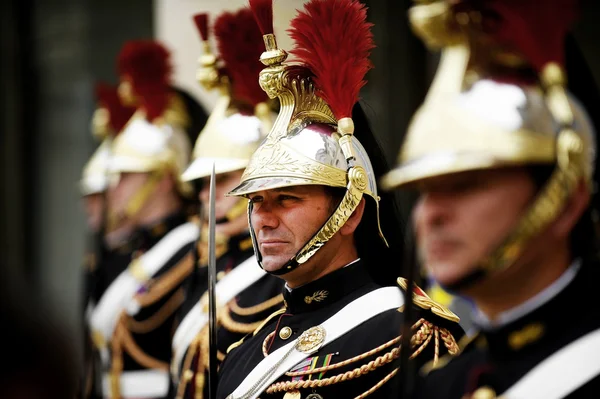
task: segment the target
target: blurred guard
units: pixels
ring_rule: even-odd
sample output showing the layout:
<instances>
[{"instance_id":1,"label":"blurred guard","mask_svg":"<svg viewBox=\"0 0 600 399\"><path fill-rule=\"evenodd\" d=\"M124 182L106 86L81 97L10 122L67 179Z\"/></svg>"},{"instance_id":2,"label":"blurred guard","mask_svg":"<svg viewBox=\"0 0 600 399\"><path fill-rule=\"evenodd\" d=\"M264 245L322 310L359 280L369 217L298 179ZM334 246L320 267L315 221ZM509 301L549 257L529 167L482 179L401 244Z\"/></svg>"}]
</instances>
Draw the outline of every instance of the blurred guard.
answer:
<instances>
[{"instance_id":1,"label":"blurred guard","mask_svg":"<svg viewBox=\"0 0 600 399\"><path fill-rule=\"evenodd\" d=\"M478 308L474 319L481 331L472 341L463 343L461 356L437 364L443 368L431 372L424 382L420 398L479 399L495 398L520 399L596 398L600 389L600 312L597 306L597 283L600 273L590 207L595 159L595 136L585 110L565 88L565 37L577 13L576 0L554 0L541 3L533 0L455 1L420 2L410 12L414 29L430 46L443 48L442 60L430 92L412 122L399 158L400 165L383 180L386 187L414 186L421 194L413 214L420 257L433 277L450 290L470 297ZM590 81L587 90L594 90Z\"/></svg>"},{"instance_id":2,"label":"blurred guard","mask_svg":"<svg viewBox=\"0 0 600 399\"><path fill-rule=\"evenodd\" d=\"M99 350L105 367L102 384L104 396L114 398L165 398L169 388L168 366L171 355L171 336L174 325L174 316L183 301L184 296L181 284L193 265L193 259L188 255L198 235L198 225L186 222L184 205L193 193L190 185L179 178L189 161L191 146L186 130L191 120L183 99L170 87L171 68L168 51L156 41L133 41L125 44L119 56L118 65L121 78L119 93L123 101L136 107L136 111L121 134L113 141L108 169L114 179L108 191L109 216L107 225L108 235L114 234L134 250L133 257L126 269L113 280L99 301L91 317L95 344Z\"/></svg>"},{"instance_id":3,"label":"blurred guard","mask_svg":"<svg viewBox=\"0 0 600 399\"><path fill-rule=\"evenodd\" d=\"M199 136L194 149L194 160L182 176L185 181L201 181L200 201L208 206L209 194L209 179L214 163L216 176L217 271L219 278L216 288L218 304L218 355L221 360L229 346L254 330L268 316L283 305L282 289L283 283L278 278L268 275L257 265L248 228L247 199L226 196L240 181L244 168L248 165L250 158L272 126L274 117L268 97L258 84L258 76L263 67L259 59L264 47L261 33L250 10L246 8L234 13L225 12L216 19L213 29L219 52L218 59L211 51L209 41L208 14L199 14L194 18L204 43L204 53L200 58L198 77L204 88L219 90L219 98L206 126ZM174 382L174 395L178 398L198 398L207 397L208 384L206 378L209 363L207 297L202 295L207 291L208 229L203 227L199 247L198 266L187 282L187 296L181 312L181 322L173 337L172 377ZM208 219L208 214L202 214L202 227Z\"/></svg>"},{"instance_id":4,"label":"blurred guard","mask_svg":"<svg viewBox=\"0 0 600 399\"><path fill-rule=\"evenodd\" d=\"M96 139L101 140L101 144L84 167L83 173L80 182L80 189L85 207L90 243L86 249L84 279L83 302L83 308L85 312L85 320L86 342L85 348L82 396L86 398L96 394L100 387L96 384L93 349L89 327L89 317L102 293L107 262L111 263L110 268L116 268L120 272L125 269L130 259L130 252L122 248L108 248L104 242L104 225L106 214L106 200L105 195L108 184L108 173L107 169L111 151L110 147L114 138L123 128L136 109L122 105L117 92L117 88L103 83L98 83L96 87L97 108L94 113L91 125L92 134Z\"/></svg>"},{"instance_id":5,"label":"blurred guard","mask_svg":"<svg viewBox=\"0 0 600 399\"><path fill-rule=\"evenodd\" d=\"M353 398L357 397L390 398L398 385L390 382L397 373L403 300L403 295L394 278L384 279L397 273L400 258L395 256L402 234L388 236L395 249L389 249L379 224L380 217L388 223L398 223L391 195L380 201L375 178L384 168L382 155L356 103L366 72L370 69L369 54L374 45L364 5L355 0L311 0L292 22L291 37L297 42L293 54L301 64L285 64L287 54L277 47L272 31L272 1L250 1L251 6L263 33L267 51L260 58L267 67L259 74L261 86L271 98L280 98L281 110L271 132L252 157L239 185L229 194L249 198L248 213L256 257L263 270L284 280L285 308L273 314L251 335L230 349L220 370L217 398ZM415 298L423 314L410 330L414 332L412 348L406 348L419 365L443 353L457 353L452 332L461 334L454 315L419 292Z\"/></svg>"}]
</instances>

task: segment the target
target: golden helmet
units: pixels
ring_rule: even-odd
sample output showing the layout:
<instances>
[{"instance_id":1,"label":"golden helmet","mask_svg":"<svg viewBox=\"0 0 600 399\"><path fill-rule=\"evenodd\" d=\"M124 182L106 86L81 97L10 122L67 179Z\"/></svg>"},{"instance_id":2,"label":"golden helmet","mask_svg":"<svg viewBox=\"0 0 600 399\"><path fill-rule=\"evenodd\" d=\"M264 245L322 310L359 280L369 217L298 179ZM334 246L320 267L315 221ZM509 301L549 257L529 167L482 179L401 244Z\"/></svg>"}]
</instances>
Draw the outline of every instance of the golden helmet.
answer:
<instances>
[{"instance_id":1,"label":"golden helmet","mask_svg":"<svg viewBox=\"0 0 600 399\"><path fill-rule=\"evenodd\" d=\"M264 47L261 33L249 9L245 8L234 13L226 12L220 15L216 20L213 28L219 52L218 58L213 54L209 42L208 16L204 13L196 15L194 18L204 45L204 52L199 61L198 80L206 90L217 89L219 93L217 102L197 140L193 152L193 161L181 176L185 182L209 176L214 163L216 174L225 173L245 169L251 157L272 126L274 115L269 106L269 98L259 85L257 78L262 67L259 58Z\"/></svg>"},{"instance_id":2,"label":"golden helmet","mask_svg":"<svg viewBox=\"0 0 600 399\"><path fill-rule=\"evenodd\" d=\"M110 157L113 137L119 133L133 114L134 108L125 106L120 102L116 88L103 83L98 83L96 87L96 94L98 107L95 111L92 119L91 126L92 135L99 140L103 140L100 145L90 158L84 167L82 177L79 184L81 193L84 196L101 193L105 191L108 185L108 178L107 169Z\"/></svg>"},{"instance_id":3,"label":"golden helmet","mask_svg":"<svg viewBox=\"0 0 600 399\"><path fill-rule=\"evenodd\" d=\"M576 12L573 0L553 0L544 5L545 12L538 13L539 3L533 0L480 2L469 0L439 1L419 1L409 12L413 31L431 48L443 48L440 65L424 103L413 117L398 158L398 166L382 179L382 187L389 189L408 186L428 178L466 171L520 165L555 164L555 170L518 226L498 249L482 262L482 268L489 271L509 266L520 254L528 239L537 234L559 214L575 186L582 178L591 183L595 160L595 137L589 118L582 106L565 90L564 55L564 39Z\"/></svg>"},{"instance_id":4,"label":"golden helmet","mask_svg":"<svg viewBox=\"0 0 600 399\"><path fill-rule=\"evenodd\" d=\"M109 167L111 173L118 174L128 172L147 172L157 176L171 172L177 180L180 195L187 196L192 195L192 187L181 179L181 175L188 164L191 152L190 138L185 130L190 122L190 118L183 100L170 85L171 73L170 54L162 44L149 40L126 42L119 55L118 63L121 80L119 94L124 103L134 105L137 111L128 122L123 131L113 142L111 159ZM150 189L142 191L150 193Z\"/></svg>"},{"instance_id":5,"label":"golden helmet","mask_svg":"<svg viewBox=\"0 0 600 399\"><path fill-rule=\"evenodd\" d=\"M259 83L270 98L279 98L281 107L273 128L252 157L239 185L229 195L246 196L257 191L297 185L321 185L345 189L345 194L338 207L325 224L288 263L275 274L287 273L308 260L344 225L365 194L373 200L378 209L378 198L376 180L368 154L355 136L351 110L358 99L359 89L365 84L364 77L371 66L369 59L370 51L374 46L364 5L356 1L310 1L291 23L290 35L297 43L292 53L300 63L285 63L288 54L277 46L272 24L272 1L250 1L250 6L262 31L266 49L260 60L267 66L260 73ZM261 256L255 241L255 250L260 264ZM344 23L334 23L344 21L353 24L351 29ZM378 234L385 241L380 228ZM252 205L250 201L248 208L250 214ZM251 236L255 240L252 227Z\"/></svg>"}]
</instances>

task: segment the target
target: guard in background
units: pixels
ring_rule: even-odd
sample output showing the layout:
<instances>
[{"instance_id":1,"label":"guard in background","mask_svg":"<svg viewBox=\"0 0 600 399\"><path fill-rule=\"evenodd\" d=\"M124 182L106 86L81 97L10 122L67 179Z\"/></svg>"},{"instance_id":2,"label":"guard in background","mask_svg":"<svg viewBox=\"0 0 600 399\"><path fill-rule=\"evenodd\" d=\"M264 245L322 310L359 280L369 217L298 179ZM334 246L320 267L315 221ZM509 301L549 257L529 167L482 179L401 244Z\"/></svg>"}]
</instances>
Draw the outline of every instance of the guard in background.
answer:
<instances>
[{"instance_id":1,"label":"guard in background","mask_svg":"<svg viewBox=\"0 0 600 399\"><path fill-rule=\"evenodd\" d=\"M219 280L216 286L218 306L218 359L222 360L229 346L255 330L266 317L283 306L282 281L264 272L257 264L248 228L247 199L225 195L239 184L242 174L252 155L271 128L275 117L272 108L273 103L258 84L258 76L263 67L259 59L264 47L261 33L249 9L245 8L233 13L225 12L216 18L213 28L219 56L215 56L210 47L208 14L198 14L194 18L204 44L204 50L198 71L199 82L207 90L218 90L219 97L207 124L197 140L193 154L194 160L183 175L183 181L201 181L200 201L208 206L209 196L209 178L214 164L216 176L216 195L217 271ZM173 395L178 398L208 398L207 372L209 363L208 305L206 295L208 280L207 259L208 255L207 214L203 212L201 220L201 237L197 267L187 281L186 299L181 312L181 320L173 339L172 377L174 382Z\"/></svg>"},{"instance_id":2,"label":"guard in background","mask_svg":"<svg viewBox=\"0 0 600 399\"><path fill-rule=\"evenodd\" d=\"M426 43L443 51L440 67L424 104L415 115L399 157L400 165L383 180L386 187L415 187L421 193L413 214L419 251L424 264L436 280L453 291L472 298L478 309L474 319L481 332L471 340L461 344L462 354L422 370L427 374L418 397L427 399L548 398L596 399L600 390L600 312L597 306L597 284L600 274L597 243L591 210L596 154L596 136L585 109L566 89L565 38L578 12L576 0L554 0L541 3L534 1L439 1L415 5L410 14L413 27ZM590 80L587 91L595 90Z\"/></svg>"},{"instance_id":3,"label":"guard in background","mask_svg":"<svg viewBox=\"0 0 600 399\"><path fill-rule=\"evenodd\" d=\"M217 398L363 398L390 398L397 390L396 376L400 351L408 351L418 365L447 353L456 354L457 346L452 334L462 335L455 315L432 301L419 290L414 297L421 313L416 323L406 330L413 332L410 348L400 348L403 311L402 279L396 281L401 260L402 237L392 195L378 196L376 177L387 171L382 154L357 103L366 72L370 69L369 54L374 45L364 5L355 0L311 0L292 22L290 34L297 44L293 51L297 64L284 63L288 55L277 46L272 25L272 1L249 2L263 33L267 51L260 58L267 67L260 73L260 85L270 97L280 99L281 109L271 132L252 157L239 185L230 194L249 198L248 215L257 260L263 270L284 280L285 308L273 314L251 335L230 349L221 366Z\"/></svg>"},{"instance_id":4,"label":"guard in background","mask_svg":"<svg viewBox=\"0 0 600 399\"><path fill-rule=\"evenodd\" d=\"M125 125L134 113L136 108L125 106L121 103L116 88L105 83L97 83L96 89L97 108L94 113L91 125L91 130L94 137L102 142L85 165L79 185L86 214L89 241L87 246L84 260L83 293L82 309L84 325L84 369L82 375L81 397L101 397L100 387L96 374L98 370L96 362L98 360L94 351L89 326L89 317L102 293L105 268L116 268L120 272L125 269L130 260L130 252L121 248L110 248L105 244L104 239L106 212L106 191L108 184L108 173L107 168L110 157L112 141L116 135L122 131Z\"/></svg>"},{"instance_id":5,"label":"guard in background","mask_svg":"<svg viewBox=\"0 0 600 399\"><path fill-rule=\"evenodd\" d=\"M188 255L198 236L198 225L187 222L186 206L194 194L191 186L179 178L189 161L191 150L189 135L186 131L192 120L185 103L171 85L171 69L169 53L161 43L148 40L127 42L119 55L118 64L121 81L118 92L123 101L136 107L136 112L113 142L108 169L114 179L108 190L108 207L107 234L112 242L121 242L132 250L132 256L126 269L116 276L104 292L92 314L91 319L95 343L100 352L104 368L102 383L104 397L116 398L159 398L167 396L169 388L169 364L171 357L171 341L176 313L183 302L184 294L181 284L193 265L193 257Z\"/></svg>"}]
</instances>

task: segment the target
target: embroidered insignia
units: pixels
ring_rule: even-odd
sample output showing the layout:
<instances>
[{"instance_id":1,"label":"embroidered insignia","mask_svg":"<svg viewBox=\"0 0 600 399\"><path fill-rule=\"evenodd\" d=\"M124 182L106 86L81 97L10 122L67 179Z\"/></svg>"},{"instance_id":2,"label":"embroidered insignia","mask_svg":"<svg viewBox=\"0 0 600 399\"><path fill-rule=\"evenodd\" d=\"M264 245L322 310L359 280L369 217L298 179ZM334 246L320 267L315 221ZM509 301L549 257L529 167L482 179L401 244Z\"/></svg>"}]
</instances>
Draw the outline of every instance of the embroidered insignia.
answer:
<instances>
[{"instance_id":1,"label":"embroidered insignia","mask_svg":"<svg viewBox=\"0 0 600 399\"><path fill-rule=\"evenodd\" d=\"M310 296L306 296L304 299L305 303L310 304L314 301L319 302L321 302L327 298L329 294L329 292L325 290L319 290L321 291L317 291Z\"/></svg>"},{"instance_id":2,"label":"embroidered insignia","mask_svg":"<svg viewBox=\"0 0 600 399\"><path fill-rule=\"evenodd\" d=\"M320 347L324 341L326 336L326 332L324 328L320 326L315 326L303 332L297 341L295 346L298 351L309 354L317 351Z\"/></svg>"},{"instance_id":3,"label":"embroidered insignia","mask_svg":"<svg viewBox=\"0 0 600 399\"><path fill-rule=\"evenodd\" d=\"M543 335L545 331L544 326L540 323L532 323L523 328L522 330L511 333L508 338L508 342L510 346L513 350L519 350L523 347L540 339Z\"/></svg>"},{"instance_id":4,"label":"embroidered insignia","mask_svg":"<svg viewBox=\"0 0 600 399\"><path fill-rule=\"evenodd\" d=\"M413 292L413 303L417 306L425 310L430 310L433 314L448 320L459 323L460 318L446 307L432 300L422 289L415 285ZM400 287L405 290L407 289L407 283L406 279L402 278L398 278L397 282Z\"/></svg>"}]
</instances>

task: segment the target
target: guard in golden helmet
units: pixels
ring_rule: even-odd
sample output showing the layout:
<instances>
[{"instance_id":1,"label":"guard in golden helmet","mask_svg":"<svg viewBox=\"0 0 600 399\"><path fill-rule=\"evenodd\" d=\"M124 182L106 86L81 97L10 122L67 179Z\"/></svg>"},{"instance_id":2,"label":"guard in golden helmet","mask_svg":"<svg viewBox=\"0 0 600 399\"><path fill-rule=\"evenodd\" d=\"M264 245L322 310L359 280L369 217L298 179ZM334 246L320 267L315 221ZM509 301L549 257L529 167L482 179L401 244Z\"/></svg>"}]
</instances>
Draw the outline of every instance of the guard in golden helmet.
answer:
<instances>
[{"instance_id":1,"label":"guard in golden helmet","mask_svg":"<svg viewBox=\"0 0 600 399\"><path fill-rule=\"evenodd\" d=\"M254 330L269 315L283 306L282 285L281 280L264 272L257 265L248 228L246 199L225 195L239 184L244 168L248 165L250 158L271 128L275 118L268 97L258 84L258 76L263 67L259 59L264 47L262 36L250 9L245 8L233 13L225 12L216 19L213 28L219 52L218 60L211 50L209 42L208 14L198 14L194 18L204 44L204 53L200 59L198 78L203 87L208 90L215 89L219 91L217 103L197 141L193 153L194 159L183 175L184 181L201 181L200 199L202 204L209 203L209 182L211 171L215 167L217 255L216 268L220 278L216 286L216 295L218 302L218 356L221 360L229 346ZM187 282L186 298L180 317L181 321L173 337L173 356L171 364L174 396L178 398L197 398L208 397L208 385L206 377L209 361L208 305L207 301L208 273L207 263L208 241L207 214L203 214L197 267Z\"/></svg>"},{"instance_id":2,"label":"guard in golden helmet","mask_svg":"<svg viewBox=\"0 0 600 399\"><path fill-rule=\"evenodd\" d=\"M108 190L108 209L107 234L110 242L121 241L133 250L127 268L115 276L99 300L90 318L95 344L100 352L104 368L102 383L104 397L116 398L159 398L167 396L169 389L169 363L171 356L171 335L174 328L175 316L184 299L182 282L193 264L192 256L188 255L200 232L196 223L187 222L186 204L193 192L192 187L181 179L181 174L189 162L191 145L186 129L191 119L185 104L171 86L171 69L169 53L163 45L154 41L133 41L125 44L119 56L118 63L121 80L119 93L124 101L136 107L135 113L112 143L108 169L112 180Z\"/></svg>"},{"instance_id":3,"label":"guard in golden helmet","mask_svg":"<svg viewBox=\"0 0 600 399\"><path fill-rule=\"evenodd\" d=\"M96 361L90 334L88 318L109 282L106 280L115 275L114 270L120 273L125 269L131 258L131 251L126 247L108 247L104 241L104 224L106 212L106 200L105 195L108 184L108 175L107 168L111 153L110 149L112 141L116 135L120 133L136 109L122 105L117 92L117 88L104 83L98 83L96 87L97 108L94 113L91 125L92 134L96 139L101 140L101 144L86 164L79 184L86 213L89 243L86 249L84 267L83 307L86 337L89 341L84 347L84 358L85 366L83 372L81 397L100 397L99 392L100 387L95 377L96 367Z\"/></svg>"},{"instance_id":4,"label":"guard in golden helmet","mask_svg":"<svg viewBox=\"0 0 600 399\"><path fill-rule=\"evenodd\" d=\"M445 287L472 298L478 309L474 319L481 332L462 347L460 356L437 364L443 368L431 371L424 381L419 398L596 398L600 389L600 363L594 354L600 349L600 311L592 304L597 302L597 283L600 273L590 207L595 159L595 135L584 108L566 89L565 56L565 37L577 13L575 0L554 0L541 3L531 0L451 1L420 2L409 12L414 29L432 47L442 47L442 61L427 98L412 122L399 157L400 165L382 180L386 188L415 187L420 193L413 215L420 258L432 275Z\"/></svg>"},{"instance_id":5,"label":"guard in golden helmet","mask_svg":"<svg viewBox=\"0 0 600 399\"><path fill-rule=\"evenodd\" d=\"M217 398L316 398L392 397L398 384L392 381L397 372L403 320L403 294L396 281L402 235L388 236L391 249L382 234L391 223L398 223L392 196L379 197L375 178L386 170L384 161L357 102L360 88L365 84L364 77L371 66L368 56L374 45L364 5L354 0L311 0L292 22L290 34L297 44L293 52L298 64L284 63L288 54L277 46L273 33L271 1L250 1L251 6L264 37L266 50L260 58L267 67L260 73L260 85L271 98L280 98L281 108L271 132L252 157L239 185L229 195L248 198L248 217L257 260L263 270L284 280L285 308L271 315L251 336L231 347L220 369ZM415 295L421 314L410 330L414 334L409 352L419 365L447 353L456 354L457 346L452 334L462 335L455 316L418 291ZM380 215L385 224L380 228Z\"/></svg>"}]
</instances>

